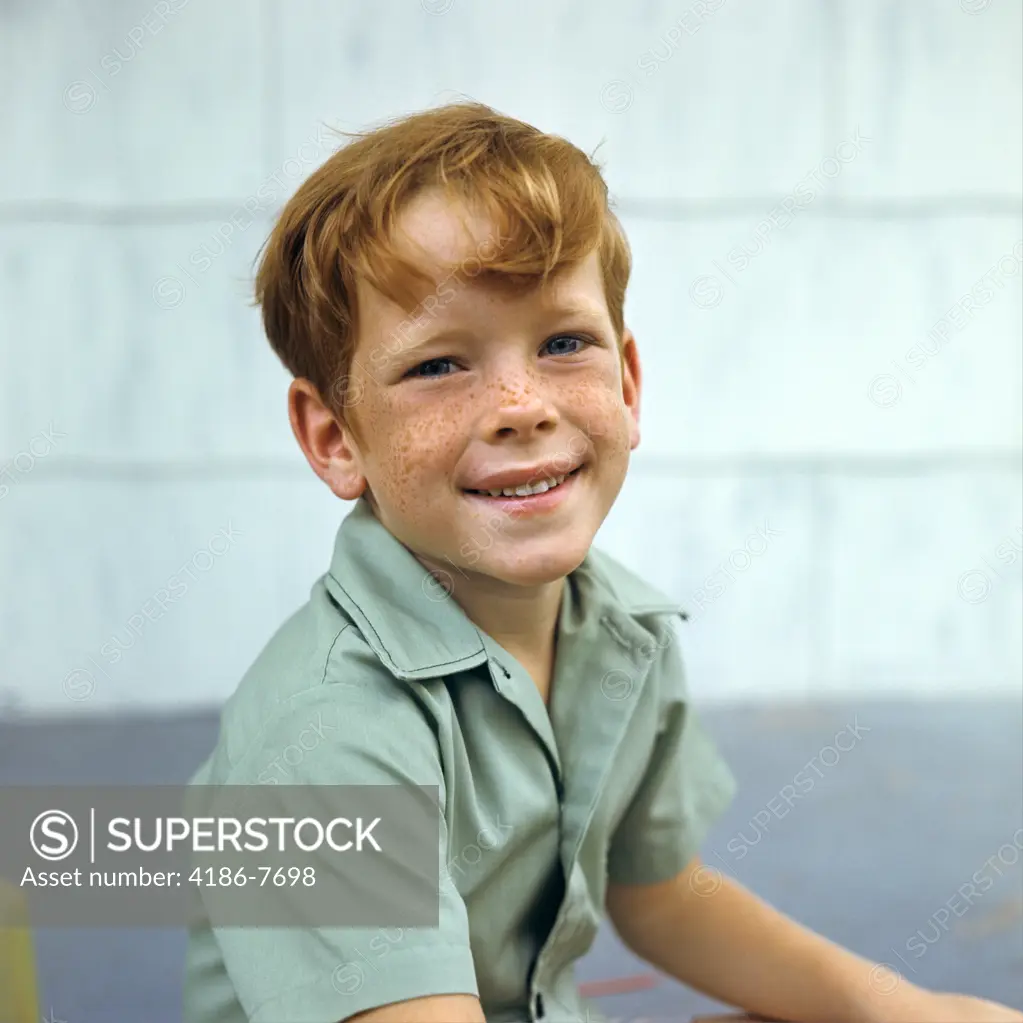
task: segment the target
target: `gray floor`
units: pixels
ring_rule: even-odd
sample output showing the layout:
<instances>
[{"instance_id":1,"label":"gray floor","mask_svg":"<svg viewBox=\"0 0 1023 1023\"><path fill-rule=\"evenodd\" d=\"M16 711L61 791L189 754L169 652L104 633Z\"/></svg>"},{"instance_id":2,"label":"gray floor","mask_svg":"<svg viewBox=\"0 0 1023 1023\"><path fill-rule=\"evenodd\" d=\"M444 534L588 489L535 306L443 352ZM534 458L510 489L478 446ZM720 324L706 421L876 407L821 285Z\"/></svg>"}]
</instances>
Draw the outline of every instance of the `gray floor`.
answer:
<instances>
[{"instance_id":1,"label":"gray floor","mask_svg":"<svg viewBox=\"0 0 1023 1023\"><path fill-rule=\"evenodd\" d=\"M1023 822L1023 708L1018 701L993 702L816 704L784 708L751 705L705 712L705 718L740 782L739 798L708 840L703 857L790 915L861 954L891 963L923 986L974 993L1023 1008L1023 862L1010 843ZM133 784L182 782L215 742L216 715L47 723L0 721L0 784ZM76 1023L179 1023L183 933L155 930L46 930L35 933L45 1013ZM608 1014L623 1020L686 1020L694 1011L716 1006L663 976L654 987L598 999ZM650 968L624 950L607 930L578 970L583 981L648 973ZM977 873L993 882L967 906L954 895ZM777 798L787 784L801 794L788 805ZM943 927L942 908L956 907Z\"/></svg>"}]
</instances>

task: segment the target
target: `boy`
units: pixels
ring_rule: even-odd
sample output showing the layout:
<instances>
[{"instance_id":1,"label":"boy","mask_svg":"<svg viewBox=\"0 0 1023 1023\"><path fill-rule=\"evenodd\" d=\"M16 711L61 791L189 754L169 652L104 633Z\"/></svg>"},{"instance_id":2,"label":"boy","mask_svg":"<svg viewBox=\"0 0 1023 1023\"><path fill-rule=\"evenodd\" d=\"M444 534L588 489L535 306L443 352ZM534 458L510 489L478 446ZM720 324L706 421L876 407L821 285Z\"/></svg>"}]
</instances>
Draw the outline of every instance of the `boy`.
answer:
<instances>
[{"instance_id":1,"label":"boy","mask_svg":"<svg viewBox=\"0 0 1023 1023\"><path fill-rule=\"evenodd\" d=\"M631 255L598 168L575 146L478 104L458 104L421 113L365 134L336 153L301 186L274 226L256 278L268 341L295 378L289 389L290 425L312 469L340 499L358 503L340 526L329 571L314 584L310 599L272 638L224 709L219 744L192 781L197 784L436 784L442 809L440 915L437 928L192 929L188 954L185 1017L192 1023L339 1021L394 1023L600 1020L577 992L571 965L589 949L605 909L625 944L658 968L726 1003L783 1020L910 1023L1023 1020L1023 1014L972 998L928 993L798 926L698 860L698 844L733 796L734 781L688 703L675 630L674 603L590 544L620 491L639 434L640 366L635 339L622 320Z\"/></svg>"}]
</instances>

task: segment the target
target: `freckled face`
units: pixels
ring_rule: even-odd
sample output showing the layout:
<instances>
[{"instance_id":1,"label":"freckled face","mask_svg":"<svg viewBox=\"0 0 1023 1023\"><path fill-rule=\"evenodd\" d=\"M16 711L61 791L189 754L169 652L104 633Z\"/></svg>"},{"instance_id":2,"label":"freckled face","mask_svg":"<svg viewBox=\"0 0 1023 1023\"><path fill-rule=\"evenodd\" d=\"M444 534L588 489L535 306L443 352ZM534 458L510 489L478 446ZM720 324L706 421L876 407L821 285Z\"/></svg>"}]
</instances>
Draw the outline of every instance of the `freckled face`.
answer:
<instances>
[{"instance_id":1,"label":"freckled face","mask_svg":"<svg viewBox=\"0 0 1023 1023\"><path fill-rule=\"evenodd\" d=\"M472 256L487 251L497 233L486 220L476 219L429 191L409 206L399 224L405 246L410 242L424 250L438 289L410 315L361 281L358 286L359 334L349 378L358 400L347 411L361 442L356 442L360 470L378 519L423 562L457 577L483 576L514 585L534 585L559 579L578 566L622 487L631 450L638 442L638 369L623 372L620 352L607 309L596 252L545 289L518 294L474 280ZM541 484L568 473L566 481L538 495L508 498L470 492ZM423 253L407 249L423 265Z\"/></svg>"}]
</instances>

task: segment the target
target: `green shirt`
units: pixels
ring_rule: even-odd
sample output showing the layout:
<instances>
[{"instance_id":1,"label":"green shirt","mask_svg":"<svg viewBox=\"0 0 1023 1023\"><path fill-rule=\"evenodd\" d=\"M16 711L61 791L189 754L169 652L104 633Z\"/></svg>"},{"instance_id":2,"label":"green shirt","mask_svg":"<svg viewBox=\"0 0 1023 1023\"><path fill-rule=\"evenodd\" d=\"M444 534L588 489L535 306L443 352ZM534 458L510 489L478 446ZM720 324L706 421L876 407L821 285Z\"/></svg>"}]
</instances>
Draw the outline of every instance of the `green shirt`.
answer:
<instances>
[{"instance_id":1,"label":"green shirt","mask_svg":"<svg viewBox=\"0 0 1023 1023\"><path fill-rule=\"evenodd\" d=\"M596 547L568 578L559 615L556 656L548 706L520 663L474 623L360 499L340 526L329 571L312 588L310 598L272 637L223 709L218 744L191 784L405 784L438 786L442 810L439 928L191 928L185 980L185 1023L330 1023L390 1002L452 992L478 994L488 1022L602 1020L599 1010L579 996L572 966L591 946L601 921L607 882L650 883L673 877L692 859L709 827L734 797L735 781L689 704L675 626L685 616L676 604Z\"/></svg>"}]
</instances>

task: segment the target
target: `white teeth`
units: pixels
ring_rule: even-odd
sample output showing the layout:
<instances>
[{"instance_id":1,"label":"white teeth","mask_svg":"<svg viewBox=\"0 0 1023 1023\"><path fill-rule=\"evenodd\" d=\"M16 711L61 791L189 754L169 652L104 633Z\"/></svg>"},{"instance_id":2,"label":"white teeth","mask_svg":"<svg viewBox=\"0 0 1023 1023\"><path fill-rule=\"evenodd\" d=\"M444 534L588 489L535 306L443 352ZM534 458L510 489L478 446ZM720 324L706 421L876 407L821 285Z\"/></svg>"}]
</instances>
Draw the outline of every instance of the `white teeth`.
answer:
<instances>
[{"instance_id":1,"label":"white teeth","mask_svg":"<svg viewBox=\"0 0 1023 1023\"><path fill-rule=\"evenodd\" d=\"M554 487L559 485L566 479L568 474L554 476L533 485L523 485L512 488L494 489L486 491L491 497L523 497L541 494Z\"/></svg>"}]
</instances>

